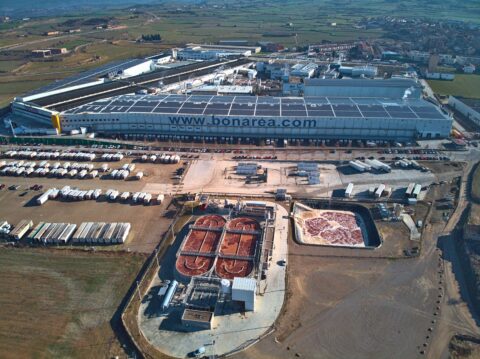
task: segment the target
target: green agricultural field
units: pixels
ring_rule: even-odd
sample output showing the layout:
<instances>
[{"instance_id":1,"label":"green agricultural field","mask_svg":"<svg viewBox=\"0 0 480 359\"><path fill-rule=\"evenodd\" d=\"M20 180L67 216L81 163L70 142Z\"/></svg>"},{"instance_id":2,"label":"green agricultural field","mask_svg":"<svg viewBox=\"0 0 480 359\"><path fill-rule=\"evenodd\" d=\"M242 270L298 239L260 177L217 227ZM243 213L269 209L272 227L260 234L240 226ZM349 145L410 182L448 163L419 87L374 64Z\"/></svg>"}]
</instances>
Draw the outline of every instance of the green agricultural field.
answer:
<instances>
[{"instance_id":1,"label":"green agricultural field","mask_svg":"<svg viewBox=\"0 0 480 359\"><path fill-rule=\"evenodd\" d=\"M8 61L0 61L0 74L5 73L7 73L16 69L24 63L27 61L20 61L22 60L14 61L10 60Z\"/></svg>"},{"instance_id":2,"label":"green agricultural field","mask_svg":"<svg viewBox=\"0 0 480 359\"><path fill-rule=\"evenodd\" d=\"M41 80L37 81L30 79L23 81L13 81L3 82L0 76L0 108L6 106L12 101L14 97L32 90L39 87L44 86L52 82L51 80Z\"/></svg>"},{"instance_id":3,"label":"green agricultural field","mask_svg":"<svg viewBox=\"0 0 480 359\"><path fill-rule=\"evenodd\" d=\"M450 95L471 98L480 98L480 75L457 74L453 81L429 80L428 82L434 92L441 95Z\"/></svg>"},{"instance_id":4,"label":"green agricultural field","mask_svg":"<svg viewBox=\"0 0 480 359\"><path fill-rule=\"evenodd\" d=\"M112 328L120 325L118 317L112 320L113 316L144 261L146 257L139 255L92 253L66 251L1 248L0 253L0 313L0 357L6 359L13 358L108 358L123 354Z\"/></svg>"},{"instance_id":5,"label":"green agricultural field","mask_svg":"<svg viewBox=\"0 0 480 359\"><path fill-rule=\"evenodd\" d=\"M74 39L67 41L58 43L58 46L67 48L69 50L73 50L78 46L85 45L90 43L90 41L86 39Z\"/></svg>"}]
</instances>

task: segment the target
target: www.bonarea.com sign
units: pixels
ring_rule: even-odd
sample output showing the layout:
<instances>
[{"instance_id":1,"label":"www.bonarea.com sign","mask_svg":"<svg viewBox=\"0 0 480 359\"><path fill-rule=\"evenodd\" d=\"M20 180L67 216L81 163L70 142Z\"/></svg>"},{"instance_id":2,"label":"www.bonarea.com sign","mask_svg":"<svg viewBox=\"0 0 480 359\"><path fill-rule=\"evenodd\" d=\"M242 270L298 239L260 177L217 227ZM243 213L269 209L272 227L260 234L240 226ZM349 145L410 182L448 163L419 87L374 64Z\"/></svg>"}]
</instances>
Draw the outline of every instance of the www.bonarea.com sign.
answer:
<instances>
[{"instance_id":1,"label":"www.bonarea.com sign","mask_svg":"<svg viewBox=\"0 0 480 359\"><path fill-rule=\"evenodd\" d=\"M208 118L203 117L181 116L169 116L168 118L171 125L186 126L214 126L237 127L283 127L306 128L316 128L316 121L312 119L288 119L284 118L280 119L246 118L217 117L213 116Z\"/></svg>"}]
</instances>

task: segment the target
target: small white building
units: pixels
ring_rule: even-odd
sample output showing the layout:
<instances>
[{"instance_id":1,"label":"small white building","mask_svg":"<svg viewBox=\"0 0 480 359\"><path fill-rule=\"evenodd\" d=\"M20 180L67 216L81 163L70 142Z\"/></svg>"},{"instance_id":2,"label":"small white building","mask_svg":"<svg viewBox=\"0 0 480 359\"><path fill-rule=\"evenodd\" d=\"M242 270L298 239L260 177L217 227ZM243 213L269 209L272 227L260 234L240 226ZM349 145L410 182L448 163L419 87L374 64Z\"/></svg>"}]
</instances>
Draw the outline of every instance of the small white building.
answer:
<instances>
[{"instance_id":1,"label":"small white building","mask_svg":"<svg viewBox=\"0 0 480 359\"><path fill-rule=\"evenodd\" d=\"M455 78L455 74L453 73L449 73L431 72L427 71L425 75L426 78L429 79L440 80L453 81Z\"/></svg>"},{"instance_id":2,"label":"small white building","mask_svg":"<svg viewBox=\"0 0 480 359\"><path fill-rule=\"evenodd\" d=\"M147 60L143 62L142 62L130 67L126 68L121 71L120 77L125 78L136 76L147 73L152 72L155 68L155 64L153 60Z\"/></svg>"},{"instance_id":3,"label":"small white building","mask_svg":"<svg viewBox=\"0 0 480 359\"><path fill-rule=\"evenodd\" d=\"M253 278L243 278L235 277L233 281L232 290L232 300L244 302L246 312L247 311L255 311L256 286L256 280Z\"/></svg>"},{"instance_id":4,"label":"small white building","mask_svg":"<svg viewBox=\"0 0 480 359\"><path fill-rule=\"evenodd\" d=\"M182 60L203 60L205 61L238 56L244 56L246 57L251 56L252 52L249 50L241 50L241 51L233 49L229 50L225 49L216 49L214 48L210 49L206 49L201 46L194 46L181 49L177 49L176 53L177 59Z\"/></svg>"},{"instance_id":5,"label":"small white building","mask_svg":"<svg viewBox=\"0 0 480 359\"><path fill-rule=\"evenodd\" d=\"M305 78L309 78L313 76L315 72L318 67L318 65L314 63L310 63L306 64L296 64L292 66L290 74L292 76Z\"/></svg>"}]
</instances>

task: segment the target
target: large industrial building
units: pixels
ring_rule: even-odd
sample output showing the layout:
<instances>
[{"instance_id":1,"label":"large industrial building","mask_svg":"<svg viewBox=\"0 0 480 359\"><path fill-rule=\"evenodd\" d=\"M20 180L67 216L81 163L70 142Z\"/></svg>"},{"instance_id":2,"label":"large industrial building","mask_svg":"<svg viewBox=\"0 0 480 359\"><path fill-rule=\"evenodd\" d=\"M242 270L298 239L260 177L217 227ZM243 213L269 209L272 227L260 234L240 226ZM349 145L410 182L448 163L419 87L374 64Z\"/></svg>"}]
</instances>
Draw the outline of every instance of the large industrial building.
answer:
<instances>
[{"instance_id":1,"label":"large industrial building","mask_svg":"<svg viewBox=\"0 0 480 359\"><path fill-rule=\"evenodd\" d=\"M451 128L451 118L434 105L421 99L345 98L334 97L298 98L288 98L245 96L124 95L111 98L103 99L67 110L59 114L59 126L64 130L68 131L84 127L99 133L140 134L144 133L192 137L274 138L287 139L362 139L395 140L418 138L438 138L448 136Z\"/></svg>"},{"instance_id":2,"label":"large industrial building","mask_svg":"<svg viewBox=\"0 0 480 359\"><path fill-rule=\"evenodd\" d=\"M202 84L206 81L248 69L252 62L245 58L179 63L151 70L151 60L133 64L132 73L124 69L122 74L128 78L119 78L109 81L102 79L15 99L11 107L14 115L54 126L61 133L83 128L101 135L152 135L177 139L194 140L219 138L225 140L249 139L310 140L324 140L331 139L392 141L449 137L453 119L435 105L422 99L422 87L417 81L410 79L373 80L369 79L304 79L304 97L247 96L253 91L253 86L224 86L228 91L205 92L196 95L192 84L189 95L167 94L180 86L188 90L188 84L180 85L185 81ZM159 86L164 94L148 94L149 86Z\"/></svg>"},{"instance_id":3,"label":"large industrial building","mask_svg":"<svg viewBox=\"0 0 480 359\"><path fill-rule=\"evenodd\" d=\"M408 98L420 99L422 94L422 87L420 83L415 80L409 79L390 79L382 80L360 79L322 79L317 78L313 79L305 79L304 84L304 97L311 97L327 96L332 97L365 97L369 98L374 97L399 99Z\"/></svg>"}]
</instances>

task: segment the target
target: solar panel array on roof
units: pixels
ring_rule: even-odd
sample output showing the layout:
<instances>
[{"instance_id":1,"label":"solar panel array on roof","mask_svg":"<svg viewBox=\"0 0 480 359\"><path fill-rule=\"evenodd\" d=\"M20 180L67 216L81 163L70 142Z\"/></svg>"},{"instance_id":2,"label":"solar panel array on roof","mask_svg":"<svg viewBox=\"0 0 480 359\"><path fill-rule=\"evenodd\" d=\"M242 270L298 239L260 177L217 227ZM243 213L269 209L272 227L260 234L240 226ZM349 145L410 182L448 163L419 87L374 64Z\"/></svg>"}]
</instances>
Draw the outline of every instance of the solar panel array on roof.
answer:
<instances>
[{"instance_id":1,"label":"solar panel array on roof","mask_svg":"<svg viewBox=\"0 0 480 359\"><path fill-rule=\"evenodd\" d=\"M145 59L132 59L128 60L123 60L109 63L105 65L89 70L80 73L52 83L29 92L23 96L25 97L45 92L83 84L94 81L110 72L114 72L126 69L127 68L132 67L146 61Z\"/></svg>"},{"instance_id":2,"label":"solar panel array on roof","mask_svg":"<svg viewBox=\"0 0 480 359\"><path fill-rule=\"evenodd\" d=\"M311 117L362 118L411 119L423 118L428 119L443 119L444 115L433 105L423 100L411 99L407 101L376 98L331 98L327 97L309 98L289 98L242 96L164 95L123 95L116 97L99 100L65 111L66 114L92 113L141 113L164 114L205 115L253 117Z\"/></svg>"}]
</instances>

